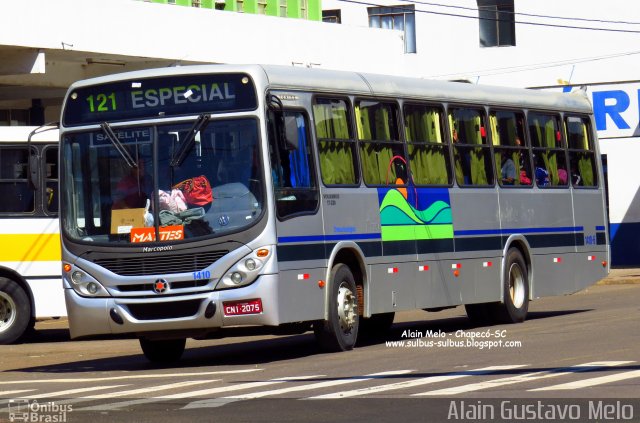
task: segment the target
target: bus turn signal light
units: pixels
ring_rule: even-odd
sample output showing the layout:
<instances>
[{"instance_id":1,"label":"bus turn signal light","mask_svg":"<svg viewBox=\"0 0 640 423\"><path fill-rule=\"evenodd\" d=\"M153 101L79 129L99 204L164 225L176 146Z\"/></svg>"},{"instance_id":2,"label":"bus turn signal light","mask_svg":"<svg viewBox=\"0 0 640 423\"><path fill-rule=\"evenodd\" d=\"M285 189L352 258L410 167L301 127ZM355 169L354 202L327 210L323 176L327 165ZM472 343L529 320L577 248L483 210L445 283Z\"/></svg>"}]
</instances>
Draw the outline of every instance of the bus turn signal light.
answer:
<instances>
[{"instance_id":1,"label":"bus turn signal light","mask_svg":"<svg viewBox=\"0 0 640 423\"><path fill-rule=\"evenodd\" d=\"M68 263L64 263L63 268L64 272L68 273L72 270L72 266Z\"/></svg>"}]
</instances>

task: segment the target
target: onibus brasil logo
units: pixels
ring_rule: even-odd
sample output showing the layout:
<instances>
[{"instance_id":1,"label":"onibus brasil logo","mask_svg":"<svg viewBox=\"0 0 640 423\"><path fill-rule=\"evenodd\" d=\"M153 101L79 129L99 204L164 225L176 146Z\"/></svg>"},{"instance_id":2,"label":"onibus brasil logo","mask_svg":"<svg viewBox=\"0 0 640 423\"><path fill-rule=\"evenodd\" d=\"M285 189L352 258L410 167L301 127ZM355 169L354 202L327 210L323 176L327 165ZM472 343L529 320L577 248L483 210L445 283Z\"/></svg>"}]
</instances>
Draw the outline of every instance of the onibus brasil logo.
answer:
<instances>
[{"instance_id":1,"label":"onibus brasil logo","mask_svg":"<svg viewBox=\"0 0 640 423\"><path fill-rule=\"evenodd\" d=\"M36 400L21 399L9 400L8 406L9 416L9 422L26 422L31 423L35 422L44 423L62 423L67 422L68 414L73 411L71 404L58 404L53 401L49 401L40 403Z\"/></svg>"}]
</instances>

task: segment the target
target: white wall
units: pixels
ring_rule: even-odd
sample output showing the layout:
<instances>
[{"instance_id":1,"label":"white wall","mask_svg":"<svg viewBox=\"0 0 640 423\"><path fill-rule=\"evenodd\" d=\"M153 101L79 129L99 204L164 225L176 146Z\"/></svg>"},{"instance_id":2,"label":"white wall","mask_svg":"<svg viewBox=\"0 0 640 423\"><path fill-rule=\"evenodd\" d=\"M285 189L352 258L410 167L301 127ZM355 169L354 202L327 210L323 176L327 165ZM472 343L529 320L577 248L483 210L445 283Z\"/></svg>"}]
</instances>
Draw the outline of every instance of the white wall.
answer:
<instances>
[{"instance_id":1,"label":"white wall","mask_svg":"<svg viewBox=\"0 0 640 423\"><path fill-rule=\"evenodd\" d=\"M86 58L102 54L189 62L290 64L296 62L337 69L365 70L375 66L389 73L397 72L403 58L403 45L400 36L366 28L334 25L297 19L289 19L125 0L23 0L3 5L0 15L0 46L21 46L59 52L86 52ZM381 63L373 52L382 53L386 59ZM47 66L54 66L49 59Z\"/></svg>"},{"instance_id":2,"label":"white wall","mask_svg":"<svg viewBox=\"0 0 640 423\"><path fill-rule=\"evenodd\" d=\"M557 80L562 79L577 83L619 81L640 79L640 53L618 58L604 58L619 53L640 52L640 33L615 33L546 27L516 24L516 47L483 48L479 46L478 20L423 13L419 10L478 17L477 11L454 9L416 3L416 33L418 54L405 54L402 72L409 75L431 78L451 79L464 77L484 84L518 86L540 86L557 85ZM545 15L640 22L640 2L625 0L515 0L515 12ZM343 25L368 26L366 6L335 0L323 0L323 9L342 9ZM603 27L640 31L640 25L628 25L556 20L517 15L515 20L522 21L576 26ZM437 3L477 9L476 0L448 0ZM370 2L382 5L404 5L404 1L384 0ZM387 30L378 30L382 32L396 32Z\"/></svg>"}]
</instances>

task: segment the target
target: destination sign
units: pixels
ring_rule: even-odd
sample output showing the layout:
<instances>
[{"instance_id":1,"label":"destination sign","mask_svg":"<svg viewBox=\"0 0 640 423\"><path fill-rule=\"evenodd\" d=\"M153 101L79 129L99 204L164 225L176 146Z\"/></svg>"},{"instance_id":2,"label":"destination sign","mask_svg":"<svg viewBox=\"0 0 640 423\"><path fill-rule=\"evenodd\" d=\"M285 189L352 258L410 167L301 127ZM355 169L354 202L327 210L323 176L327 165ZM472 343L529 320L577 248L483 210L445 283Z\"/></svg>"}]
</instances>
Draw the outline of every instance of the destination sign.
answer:
<instances>
[{"instance_id":1,"label":"destination sign","mask_svg":"<svg viewBox=\"0 0 640 423\"><path fill-rule=\"evenodd\" d=\"M243 74L207 74L205 75L186 75L121 81L76 89L69 94L64 108L63 121L64 126L76 126L118 121L180 116L207 113L216 113L254 110L258 107L254 86L250 78Z\"/></svg>"}]
</instances>

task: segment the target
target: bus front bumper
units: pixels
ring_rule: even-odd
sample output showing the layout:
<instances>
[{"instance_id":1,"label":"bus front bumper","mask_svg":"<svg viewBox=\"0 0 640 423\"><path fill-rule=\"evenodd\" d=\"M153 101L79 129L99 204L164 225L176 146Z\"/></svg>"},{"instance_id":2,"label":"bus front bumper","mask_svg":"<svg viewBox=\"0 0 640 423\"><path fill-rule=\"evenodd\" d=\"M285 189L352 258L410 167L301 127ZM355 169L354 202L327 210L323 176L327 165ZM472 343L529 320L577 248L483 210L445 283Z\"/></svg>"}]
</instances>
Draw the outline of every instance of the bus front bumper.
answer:
<instances>
[{"instance_id":1,"label":"bus front bumper","mask_svg":"<svg viewBox=\"0 0 640 423\"><path fill-rule=\"evenodd\" d=\"M164 296L160 294L152 298L112 297L89 298L81 296L72 289L65 289L65 299L68 313L71 338L78 338L105 335L132 334L157 338L183 336L199 336L223 327L234 326L278 326L279 322L276 288L277 275L262 275L253 284L241 288L176 296Z\"/></svg>"}]
</instances>

